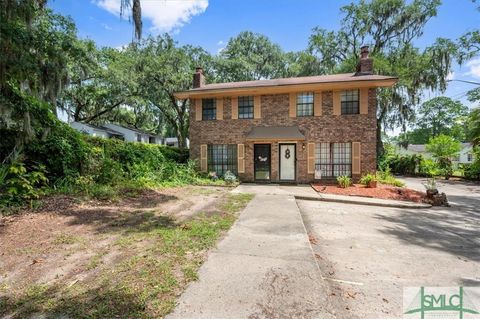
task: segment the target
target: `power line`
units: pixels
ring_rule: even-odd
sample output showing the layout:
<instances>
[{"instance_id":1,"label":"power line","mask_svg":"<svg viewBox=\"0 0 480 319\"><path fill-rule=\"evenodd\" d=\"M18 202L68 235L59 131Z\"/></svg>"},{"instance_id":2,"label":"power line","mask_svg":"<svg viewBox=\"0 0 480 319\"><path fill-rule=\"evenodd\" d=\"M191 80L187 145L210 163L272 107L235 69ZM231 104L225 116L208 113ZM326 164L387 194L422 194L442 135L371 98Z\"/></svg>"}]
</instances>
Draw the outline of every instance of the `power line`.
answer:
<instances>
[{"instance_id":1,"label":"power line","mask_svg":"<svg viewBox=\"0 0 480 319\"><path fill-rule=\"evenodd\" d=\"M447 80L447 82L455 81L460 82L471 84L475 85L479 85L480 87L480 82L469 81L465 80L460 80L454 79L452 80Z\"/></svg>"}]
</instances>

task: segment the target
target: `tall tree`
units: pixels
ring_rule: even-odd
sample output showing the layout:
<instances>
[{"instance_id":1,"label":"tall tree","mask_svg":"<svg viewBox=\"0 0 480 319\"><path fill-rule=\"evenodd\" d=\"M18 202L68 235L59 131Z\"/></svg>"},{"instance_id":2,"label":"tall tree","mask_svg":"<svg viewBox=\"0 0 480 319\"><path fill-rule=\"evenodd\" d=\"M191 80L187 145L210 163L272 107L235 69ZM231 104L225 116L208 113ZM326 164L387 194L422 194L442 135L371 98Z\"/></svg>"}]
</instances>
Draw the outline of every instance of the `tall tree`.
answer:
<instances>
[{"instance_id":1,"label":"tall tree","mask_svg":"<svg viewBox=\"0 0 480 319\"><path fill-rule=\"evenodd\" d=\"M121 0L120 7L120 15L124 15L126 10L130 10L131 8L131 18L133 19L135 34L135 39L140 40L142 33L143 26L140 0Z\"/></svg>"},{"instance_id":2,"label":"tall tree","mask_svg":"<svg viewBox=\"0 0 480 319\"><path fill-rule=\"evenodd\" d=\"M79 51L77 47L76 30L72 20L56 14L45 8L45 1L24 0L26 1L0 1L0 51L1 55L0 64L0 104L1 124L5 126L14 126L20 131L18 143L28 142L37 134L43 135L49 130L45 122L37 123L39 118L48 118L52 114L56 114L56 101L59 94L68 82L67 65L78 58Z\"/></svg>"},{"instance_id":3,"label":"tall tree","mask_svg":"<svg viewBox=\"0 0 480 319\"><path fill-rule=\"evenodd\" d=\"M148 104L159 109L162 117L174 131L179 140L179 147L186 147L186 140L188 136L188 126L189 128L188 115L189 105L187 100L177 100L174 95L175 92L191 88L192 82L192 70L196 67L200 65L204 67L207 75L212 73L212 58L206 51L199 47L187 46L179 46L168 34L154 38L150 37L137 44L131 44L125 52L133 57L135 67L140 94Z\"/></svg>"},{"instance_id":4,"label":"tall tree","mask_svg":"<svg viewBox=\"0 0 480 319\"><path fill-rule=\"evenodd\" d=\"M281 77L285 71L285 63L284 54L279 45L272 42L266 36L248 31L244 31L229 40L226 46L220 53L216 62L216 67L218 74L217 79L223 81L243 81L276 78Z\"/></svg>"},{"instance_id":5,"label":"tall tree","mask_svg":"<svg viewBox=\"0 0 480 319\"><path fill-rule=\"evenodd\" d=\"M379 155L383 152L381 137L384 128L400 125L405 131L409 121L413 119L414 109L425 89L436 90L444 90L446 86L446 79L451 67L451 60L456 48L455 43L441 38L431 46L421 50L413 46L414 40L421 36L428 20L436 15L437 9L440 4L440 0L415 0L408 2L401 0L376 0L368 1L362 0L343 7L341 11L344 16L339 31L332 31L316 28L310 38L309 49L324 64L325 72L354 72L358 59L358 51L363 44L370 44L372 55L375 60L375 68L378 73L399 76L399 83L392 89L380 89L377 102L377 143Z\"/></svg>"},{"instance_id":6,"label":"tall tree","mask_svg":"<svg viewBox=\"0 0 480 319\"><path fill-rule=\"evenodd\" d=\"M435 137L432 137L429 142L426 146L427 151L431 153L439 165L440 169L443 171L443 175L448 179L452 175L453 171L452 164L452 159L456 156L461 149L461 143L454 139L453 137L441 134Z\"/></svg>"},{"instance_id":7,"label":"tall tree","mask_svg":"<svg viewBox=\"0 0 480 319\"><path fill-rule=\"evenodd\" d=\"M448 97L440 96L429 100L423 103L418 110L417 125L418 127L428 131L432 138L442 134L450 134L453 128L457 125L463 125L468 114L468 107L464 105L459 101L455 101Z\"/></svg>"}]
</instances>

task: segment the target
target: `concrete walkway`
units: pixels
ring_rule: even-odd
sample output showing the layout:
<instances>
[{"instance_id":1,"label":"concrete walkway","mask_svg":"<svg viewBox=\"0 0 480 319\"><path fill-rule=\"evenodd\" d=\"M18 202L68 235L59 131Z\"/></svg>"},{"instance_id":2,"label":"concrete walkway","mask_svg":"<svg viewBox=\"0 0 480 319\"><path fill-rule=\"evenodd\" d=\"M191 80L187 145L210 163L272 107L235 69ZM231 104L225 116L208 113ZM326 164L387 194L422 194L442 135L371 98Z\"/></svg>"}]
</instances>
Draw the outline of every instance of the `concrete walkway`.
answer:
<instances>
[{"instance_id":1,"label":"concrete walkway","mask_svg":"<svg viewBox=\"0 0 480 319\"><path fill-rule=\"evenodd\" d=\"M328 318L334 318L327 309L327 287L321 276L318 266L314 258L302 219L294 197L295 191L308 191L309 187L289 187L285 189L280 186L254 185L241 185L232 192L250 192L256 194L227 235L219 244L199 270L199 280L191 284L180 298L177 308L166 318Z\"/></svg>"}]
</instances>

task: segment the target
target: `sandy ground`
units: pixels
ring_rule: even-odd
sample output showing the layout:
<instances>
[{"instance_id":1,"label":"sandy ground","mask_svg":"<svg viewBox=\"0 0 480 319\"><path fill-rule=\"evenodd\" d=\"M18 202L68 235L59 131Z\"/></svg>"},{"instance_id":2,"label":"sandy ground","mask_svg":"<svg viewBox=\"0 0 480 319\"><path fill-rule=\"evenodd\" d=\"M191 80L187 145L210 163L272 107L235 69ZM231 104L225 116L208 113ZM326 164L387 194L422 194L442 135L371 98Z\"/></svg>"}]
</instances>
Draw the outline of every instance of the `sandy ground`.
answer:
<instances>
[{"instance_id":1,"label":"sandy ground","mask_svg":"<svg viewBox=\"0 0 480 319\"><path fill-rule=\"evenodd\" d=\"M9 293L11 289L20 290L31 285L48 284L64 281L74 284L78 280L88 280L88 276L95 274L94 264L97 255L103 264L115 263L122 253L112 244L119 240L122 234L112 230L120 224L128 231L129 227L137 226L149 221L153 215L160 214L166 221L169 217L177 223L181 223L199 212L206 213L215 208L214 202L231 190L223 187L198 187L190 186L186 187L146 191L135 197L127 197L115 202L101 201L80 202L72 197L57 196L46 199L41 207L33 211L26 211L14 216L0 218L0 294Z\"/></svg>"}]
</instances>

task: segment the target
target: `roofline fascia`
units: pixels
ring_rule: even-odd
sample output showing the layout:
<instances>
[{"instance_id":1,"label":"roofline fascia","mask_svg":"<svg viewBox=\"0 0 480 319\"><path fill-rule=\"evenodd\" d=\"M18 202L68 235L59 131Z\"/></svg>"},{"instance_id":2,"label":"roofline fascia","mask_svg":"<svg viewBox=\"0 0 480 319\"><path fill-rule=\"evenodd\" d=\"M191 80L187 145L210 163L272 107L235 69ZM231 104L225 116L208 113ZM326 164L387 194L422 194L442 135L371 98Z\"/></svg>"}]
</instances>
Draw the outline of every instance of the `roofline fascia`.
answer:
<instances>
[{"instance_id":1,"label":"roofline fascia","mask_svg":"<svg viewBox=\"0 0 480 319\"><path fill-rule=\"evenodd\" d=\"M272 93L283 93L299 91L299 88L311 90L332 90L347 86L348 87L356 87L360 88L365 87L391 87L398 82L398 77L393 77L388 79L355 80L308 83L289 84L267 85L263 85L247 87L211 89L193 90L177 92L173 95L178 99L185 99L193 97L210 96L225 96L260 90L265 90L272 91ZM262 94L262 92L254 93L256 95Z\"/></svg>"}]
</instances>

